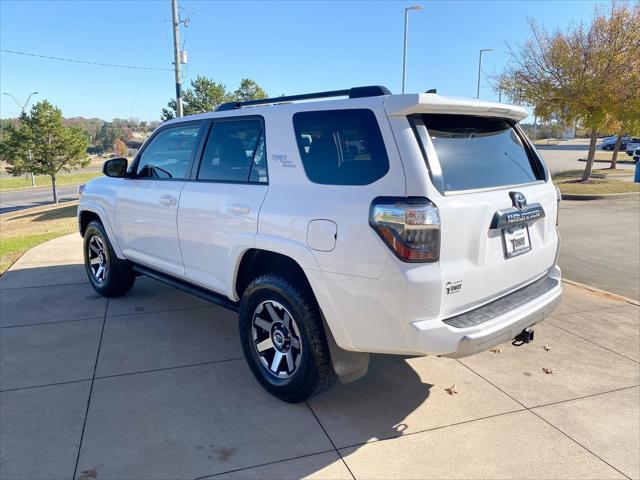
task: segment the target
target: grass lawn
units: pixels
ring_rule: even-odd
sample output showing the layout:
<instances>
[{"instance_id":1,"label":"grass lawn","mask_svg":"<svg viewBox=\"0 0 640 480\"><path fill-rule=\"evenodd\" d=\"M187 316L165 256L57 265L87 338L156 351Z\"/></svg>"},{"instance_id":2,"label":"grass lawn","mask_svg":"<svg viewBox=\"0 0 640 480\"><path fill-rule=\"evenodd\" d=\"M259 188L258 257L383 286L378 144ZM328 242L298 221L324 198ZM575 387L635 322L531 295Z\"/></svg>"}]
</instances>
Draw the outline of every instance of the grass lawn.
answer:
<instances>
[{"instance_id":1,"label":"grass lawn","mask_svg":"<svg viewBox=\"0 0 640 480\"><path fill-rule=\"evenodd\" d=\"M592 178L597 179L603 179L610 175L620 175L633 176L635 171L628 169L611 169L607 168L601 169L602 168L595 169L595 167L592 171ZM557 180L576 179L581 178L584 170L582 169L577 169L573 170L568 170L557 173L552 175L553 179Z\"/></svg>"},{"instance_id":2,"label":"grass lawn","mask_svg":"<svg viewBox=\"0 0 640 480\"><path fill-rule=\"evenodd\" d=\"M21 255L29 249L48 240L77 231L76 213L77 209L77 204L60 206L34 213L14 214L7 215L0 219L0 274L5 272Z\"/></svg>"},{"instance_id":3,"label":"grass lawn","mask_svg":"<svg viewBox=\"0 0 640 480\"><path fill-rule=\"evenodd\" d=\"M629 182L622 182L592 179L589 183L584 183L574 180L570 180L555 182L556 186L560 189L561 193L566 194L604 194L623 193L640 192L640 184Z\"/></svg>"},{"instance_id":4,"label":"grass lawn","mask_svg":"<svg viewBox=\"0 0 640 480\"><path fill-rule=\"evenodd\" d=\"M96 171L94 172L88 172L61 174L57 176L57 186L77 184L86 182L98 176L102 175L102 173ZM23 175L19 177L0 178L0 191L5 191L18 190L32 188L31 182L31 178ZM51 180L49 176L36 176L35 179L37 187L51 187Z\"/></svg>"},{"instance_id":5,"label":"grass lawn","mask_svg":"<svg viewBox=\"0 0 640 480\"><path fill-rule=\"evenodd\" d=\"M612 151L604 151L600 149L597 149L595 155L595 161L605 161L610 162L612 157L613 153ZM625 151L620 151L618 154L617 161L621 161L632 162L632 157L626 154ZM586 160L589 151L585 151L580 154L580 158Z\"/></svg>"},{"instance_id":6,"label":"grass lawn","mask_svg":"<svg viewBox=\"0 0 640 480\"><path fill-rule=\"evenodd\" d=\"M640 184L627 181L621 181L611 180L607 178L610 174L615 178L623 175L631 177L634 175L633 170L625 169L593 169L590 182L585 183L579 182L582 176L583 170L569 170L557 173L552 176L555 184L563 194L602 194L623 193L640 192Z\"/></svg>"}]
</instances>

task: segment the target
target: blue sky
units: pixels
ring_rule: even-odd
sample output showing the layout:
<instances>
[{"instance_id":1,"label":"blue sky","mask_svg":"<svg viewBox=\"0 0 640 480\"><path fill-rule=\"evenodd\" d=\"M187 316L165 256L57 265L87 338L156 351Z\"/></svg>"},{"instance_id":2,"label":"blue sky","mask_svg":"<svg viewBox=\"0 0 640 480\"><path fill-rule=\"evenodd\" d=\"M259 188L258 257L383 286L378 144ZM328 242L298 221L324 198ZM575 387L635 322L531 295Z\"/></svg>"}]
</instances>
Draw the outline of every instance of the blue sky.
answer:
<instances>
[{"instance_id":1,"label":"blue sky","mask_svg":"<svg viewBox=\"0 0 640 480\"><path fill-rule=\"evenodd\" d=\"M185 69L185 85L198 74L209 76L235 90L242 76L254 79L271 95L291 94L372 84L383 84L395 92L401 91L403 23L403 8L416 2L424 5L424 11L410 12L407 91L423 91L431 87L446 95L475 96L479 48L490 48L494 51L484 54L481 98L497 99L485 77L502 68L507 56L507 43L515 45L524 41L528 36L527 15L551 30L591 18L594 1L436 1L276 2L224 2L179 0L182 16L190 19L189 27L180 31L189 62ZM122 1L30 1L0 0L0 48L98 62L165 68L172 68L170 0ZM61 108L65 116L99 117L105 119L135 117L145 120L159 119L161 109L174 93L173 71L131 70L62 62L0 52L0 91L11 93L23 102L32 91L39 91L36 100L45 98ZM15 117L19 110L11 98L0 95L0 116Z\"/></svg>"}]
</instances>

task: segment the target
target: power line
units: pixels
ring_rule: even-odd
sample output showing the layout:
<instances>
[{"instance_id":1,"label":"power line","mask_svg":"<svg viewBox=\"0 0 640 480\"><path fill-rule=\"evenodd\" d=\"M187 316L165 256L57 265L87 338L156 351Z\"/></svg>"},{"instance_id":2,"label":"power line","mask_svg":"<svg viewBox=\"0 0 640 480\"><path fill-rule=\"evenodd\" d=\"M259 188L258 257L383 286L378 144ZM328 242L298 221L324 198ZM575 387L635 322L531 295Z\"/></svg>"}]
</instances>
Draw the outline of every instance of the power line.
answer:
<instances>
[{"instance_id":1,"label":"power line","mask_svg":"<svg viewBox=\"0 0 640 480\"><path fill-rule=\"evenodd\" d=\"M26 52L17 51L2 49L0 49L1 52L19 55L43 58L53 60L70 62L84 64L129 69L161 71L173 71L173 68L141 67L143 66L125 65L113 64L80 60L43 55Z\"/></svg>"}]
</instances>

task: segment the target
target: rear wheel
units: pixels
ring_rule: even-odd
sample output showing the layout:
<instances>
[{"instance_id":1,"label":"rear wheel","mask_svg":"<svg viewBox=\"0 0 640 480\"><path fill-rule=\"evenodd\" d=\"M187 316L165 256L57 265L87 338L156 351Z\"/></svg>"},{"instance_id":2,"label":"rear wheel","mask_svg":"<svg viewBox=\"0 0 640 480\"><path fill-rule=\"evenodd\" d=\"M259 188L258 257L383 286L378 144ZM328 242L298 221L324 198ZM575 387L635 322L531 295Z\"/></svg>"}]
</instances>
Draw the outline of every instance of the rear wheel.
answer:
<instances>
[{"instance_id":1,"label":"rear wheel","mask_svg":"<svg viewBox=\"0 0 640 480\"><path fill-rule=\"evenodd\" d=\"M135 280L135 275L128 262L118 259L115 254L102 224L94 219L87 227L84 234L84 250L85 268L89 279L94 289L100 294L107 297L113 297L125 294L132 288Z\"/></svg>"},{"instance_id":2,"label":"rear wheel","mask_svg":"<svg viewBox=\"0 0 640 480\"><path fill-rule=\"evenodd\" d=\"M257 277L247 288L241 300L239 316L241 342L246 359L255 377L266 390L286 402L295 403L303 401L328 389L334 382L336 377L332 366L319 308L310 292L296 286L282 275L276 274L268 274Z\"/></svg>"}]
</instances>

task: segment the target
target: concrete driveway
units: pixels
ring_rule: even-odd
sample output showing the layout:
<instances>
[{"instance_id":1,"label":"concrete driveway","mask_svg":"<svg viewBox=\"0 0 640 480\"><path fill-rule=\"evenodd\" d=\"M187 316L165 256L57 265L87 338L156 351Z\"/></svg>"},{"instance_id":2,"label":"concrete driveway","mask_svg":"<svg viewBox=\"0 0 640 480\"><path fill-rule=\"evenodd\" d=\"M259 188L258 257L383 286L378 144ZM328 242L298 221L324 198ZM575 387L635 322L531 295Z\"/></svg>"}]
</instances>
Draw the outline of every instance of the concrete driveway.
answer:
<instances>
[{"instance_id":1,"label":"concrete driveway","mask_svg":"<svg viewBox=\"0 0 640 480\"><path fill-rule=\"evenodd\" d=\"M356 384L338 385L325 394L299 406L282 403L264 392L253 378L242 357L234 314L142 277L128 296L110 300L97 296L88 284L81 262L81 240L75 233L34 248L0 279L0 477L4 479L77 478L87 479L272 478L640 478L640 436L639 307L613 297L566 285L564 302L553 317L536 329L536 342L523 347L502 346L499 352L486 352L466 359L373 357L369 374ZM445 389L455 384L457 394L449 395Z\"/></svg>"}]
</instances>

